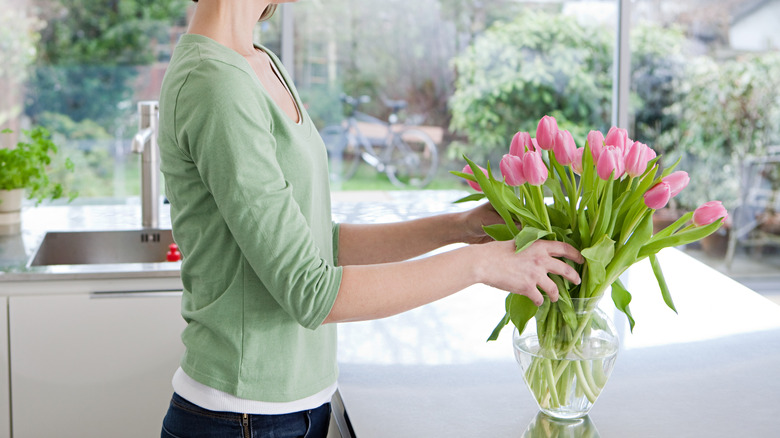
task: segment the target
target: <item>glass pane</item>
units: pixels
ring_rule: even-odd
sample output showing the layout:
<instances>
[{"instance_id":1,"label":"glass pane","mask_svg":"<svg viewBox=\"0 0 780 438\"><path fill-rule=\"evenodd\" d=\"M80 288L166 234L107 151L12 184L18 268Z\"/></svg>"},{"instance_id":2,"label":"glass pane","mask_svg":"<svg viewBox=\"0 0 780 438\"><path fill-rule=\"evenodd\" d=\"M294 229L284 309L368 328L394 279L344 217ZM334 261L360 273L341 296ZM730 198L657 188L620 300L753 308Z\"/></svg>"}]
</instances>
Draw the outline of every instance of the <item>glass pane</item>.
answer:
<instances>
[{"instance_id":1,"label":"glass pane","mask_svg":"<svg viewBox=\"0 0 780 438\"><path fill-rule=\"evenodd\" d=\"M7 146L25 139L20 130L42 126L48 130L60 151L54 157L52 179L65 183L66 189L79 191L78 202L116 201L140 195L140 157L130 151L130 141L138 127L137 102L157 99L162 78L174 44L185 30L187 12L193 3L181 0L0 0L0 48L4 62L0 69L0 127L12 129L15 133L3 136L3 144ZM61 170L67 157L75 164L74 173Z\"/></svg>"},{"instance_id":2,"label":"glass pane","mask_svg":"<svg viewBox=\"0 0 780 438\"><path fill-rule=\"evenodd\" d=\"M632 3L632 137L651 145L665 156L664 164L670 165L681 157L680 168L689 172L691 183L672 203L678 215L711 200L721 200L731 213L731 233L744 244L767 244L780 233L775 212L780 211L780 148L780 56L777 51L780 46L780 3L747 1L715 2L640 1ZM723 258L728 227L724 227L719 233L720 243L712 254Z\"/></svg>"},{"instance_id":3,"label":"glass pane","mask_svg":"<svg viewBox=\"0 0 780 438\"><path fill-rule=\"evenodd\" d=\"M27 139L20 130L41 126L48 130L59 150L53 161L52 179L64 182L67 189L79 192L77 203L124 202L140 196L140 155L131 152L131 140L138 129L137 103L141 101L158 99L161 82L175 43L186 30L195 3L186 0L0 0L0 93L0 129L9 128L14 132L0 136L0 145L10 146ZM277 51L280 45L279 17L256 26L255 40ZM66 157L75 164L74 173L62 170Z\"/></svg>"},{"instance_id":4,"label":"glass pane","mask_svg":"<svg viewBox=\"0 0 780 438\"><path fill-rule=\"evenodd\" d=\"M508 0L417 0L412 7L404 0L342 0L325 2L305 1L295 4L295 73L299 90L332 152L333 189L392 188L392 170L422 162L431 154L399 152L387 123L393 116L392 101L403 101L408 106L398 111L397 130L412 128L423 131L436 143L439 162L435 179L424 188L465 188L464 183L447 172L463 168L462 153L482 162L489 159L496 168L512 137L517 130L535 131L538 120L545 114L555 115L562 127L570 130L581 146L589 129L607 129L611 120L611 109L616 10L616 2L531 2ZM368 97L356 107L339 99L343 95Z\"/></svg>"}]
</instances>

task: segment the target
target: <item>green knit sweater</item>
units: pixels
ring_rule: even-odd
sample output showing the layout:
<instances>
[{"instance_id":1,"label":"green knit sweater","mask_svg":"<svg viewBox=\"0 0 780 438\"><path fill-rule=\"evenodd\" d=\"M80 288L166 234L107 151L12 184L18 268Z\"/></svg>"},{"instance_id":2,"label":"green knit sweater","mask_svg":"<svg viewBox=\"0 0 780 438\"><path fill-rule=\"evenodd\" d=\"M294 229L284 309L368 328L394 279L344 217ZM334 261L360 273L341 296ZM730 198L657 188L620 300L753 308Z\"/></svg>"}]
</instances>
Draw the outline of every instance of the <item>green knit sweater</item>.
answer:
<instances>
[{"instance_id":1,"label":"green knit sweater","mask_svg":"<svg viewBox=\"0 0 780 438\"><path fill-rule=\"evenodd\" d=\"M178 42L161 89L159 143L166 193L170 202L173 233L183 255L181 278L183 283L182 315L188 324L181 336L186 349L180 365L189 376L206 385L245 399L273 402L287 402L310 396L336 382L336 325L320 326L334 304L343 270L335 265L339 229L331 220L326 149L280 61L266 49L293 93L302 121L297 125L272 101L247 61L238 53L206 37L187 33Z\"/></svg>"}]
</instances>

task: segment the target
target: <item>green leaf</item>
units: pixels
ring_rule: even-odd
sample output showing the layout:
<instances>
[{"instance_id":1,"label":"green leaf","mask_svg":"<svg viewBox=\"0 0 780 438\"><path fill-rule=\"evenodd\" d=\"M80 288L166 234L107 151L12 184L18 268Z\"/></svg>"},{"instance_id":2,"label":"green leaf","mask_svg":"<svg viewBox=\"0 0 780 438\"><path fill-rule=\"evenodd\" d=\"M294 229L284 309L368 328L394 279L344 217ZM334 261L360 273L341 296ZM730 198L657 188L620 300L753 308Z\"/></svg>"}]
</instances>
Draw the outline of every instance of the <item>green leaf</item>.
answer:
<instances>
[{"instance_id":1,"label":"green leaf","mask_svg":"<svg viewBox=\"0 0 780 438\"><path fill-rule=\"evenodd\" d=\"M496 341L501 331L510 321L509 313L507 312L501 320L494 329L489 337L486 342L489 341Z\"/></svg>"},{"instance_id":2,"label":"green leaf","mask_svg":"<svg viewBox=\"0 0 780 438\"><path fill-rule=\"evenodd\" d=\"M652 215L647 212L635 230L624 246L620 247L616 252L615 256L607 268L607 282L612 283L630 266L643 257L639 257L638 254L644 243L647 242L652 234Z\"/></svg>"},{"instance_id":3,"label":"green leaf","mask_svg":"<svg viewBox=\"0 0 780 438\"><path fill-rule=\"evenodd\" d=\"M489 163L487 170L489 175L485 175L481 169L474 162L464 155L464 158L470 166L479 185L490 203L502 218L515 235L518 231L513 219L501 197L499 192L495 189L505 186L502 182L496 181L492 176Z\"/></svg>"},{"instance_id":4,"label":"green leaf","mask_svg":"<svg viewBox=\"0 0 780 438\"><path fill-rule=\"evenodd\" d=\"M532 227L525 227L514 237L516 245L516 252L521 252L527 248L536 241L543 238L555 234L551 232Z\"/></svg>"},{"instance_id":5,"label":"green leaf","mask_svg":"<svg viewBox=\"0 0 780 438\"><path fill-rule=\"evenodd\" d=\"M667 237L671 235L677 231L687 222L692 219L694 212L689 212L683 215L672 224L668 226L656 233L654 237L659 238L663 237Z\"/></svg>"},{"instance_id":6,"label":"green leaf","mask_svg":"<svg viewBox=\"0 0 780 438\"><path fill-rule=\"evenodd\" d=\"M552 277L559 291L559 298L553 305L558 307L566 323L570 327L576 327L578 322L575 314L572 300L564 284L564 280L560 276L554 275Z\"/></svg>"},{"instance_id":7,"label":"green leaf","mask_svg":"<svg viewBox=\"0 0 780 438\"><path fill-rule=\"evenodd\" d=\"M483 230L485 231L487 235L498 241L503 241L512 240L514 237L511 230L504 224L495 224L491 225L483 226Z\"/></svg>"},{"instance_id":8,"label":"green leaf","mask_svg":"<svg viewBox=\"0 0 780 438\"><path fill-rule=\"evenodd\" d=\"M577 225L580 238L583 247L590 246L591 240L591 236L589 230L589 226L585 209L581 209L578 213L578 220Z\"/></svg>"},{"instance_id":9,"label":"green leaf","mask_svg":"<svg viewBox=\"0 0 780 438\"><path fill-rule=\"evenodd\" d=\"M642 247L638 254L640 258L654 254L664 248L674 246L679 246L699 240L711 234L719 228L723 223L723 218L708 225L700 227L695 227L688 230L679 232L670 236L656 239L652 239Z\"/></svg>"},{"instance_id":10,"label":"green leaf","mask_svg":"<svg viewBox=\"0 0 780 438\"><path fill-rule=\"evenodd\" d=\"M671 166L666 167L662 173L662 174L659 179L661 179L671 174L674 170L680 163L682 159L681 155Z\"/></svg>"},{"instance_id":11,"label":"green leaf","mask_svg":"<svg viewBox=\"0 0 780 438\"><path fill-rule=\"evenodd\" d=\"M528 321L536 315L538 308L531 299L523 295L511 294L507 298L506 304L510 319L521 335Z\"/></svg>"},{"instance_id":12,"label":"green leaf","mask_svg":"<svg viewBox=\"0 0 780 438\"><path fill-rule=\"evenodd\" d=\"M602 235L600 239L595 244L590 247L586 248L581 251L582 256L586 259L589 271L587 290L588 294L592 294L598 286L604 284L606 277L606 267L613 259L615 248L614 246L615 242L606 235Z\"/></svg>"},{"instance_id":13,"label":"green leaf","mask_svg":"<svg viewBox=\"0 0 780 438\"><path fill-rule=\"evenodd\" d=\"M655 255L656 254L651 254L649 258L654 274L661 290L664 301L670 309L677 313L677 311L672 300L671 295L660 265Z\"/></svg>"},{"instance_id":14,"label":"green leaf","mask_svg":"<svg viewBox=\"0 0 780 438\"><path fill-rule=\"evenodd\" d=\"M626 289L620 281L621 280L617 280L612 283L612 291L611 293L612 299L617 308L626 315L629 322L631 332L633 332L635 322L629 308L629 304L632 298L631 294Z\"/></svg>"},{"instance_id":15,"label":"green leaf","mask_svg":"<svg viewBox=\"0 0 780 438\"><path fill-rule=\"evenodd\" d=\"M569 217L567 213L556 208L548 205L547 208L548 215L550 219L551 224L569 224Z\"/></svg>"},{"instance_id":16,"label":"green leaf","mask_svg":"<svg viewBox=\"0 0 780 438\"><path fill-rule=\"evenodd\" d=\"M484 193L474 193L459 199L453 202L454 203L460 203L474 201L478 201L484 199L485 197Z\"/></svg>"},{"instance_id":17,"label":"green leaf","mask_svg":"<svg viewBox=\"0 0 780 438\"><path fill-rule=\"evenodd\" d=\"M516 215L520 220L524 227L542 228L543 226L541 222L531 211L526 208L518 206L514 204L508 204L507 206L508 210Z\"/></svg>"},{"instance_id":18,"label":"green leaf","mask_svg":"<svg viewBox=\"0 0 780 438\"><path fill-rule=\"evenodd\" d=\"M450 173L454 175L465 179L469 181L475 182L477 181L474 175L459 171L450 171Z\"/></svg>"}]
</instances>

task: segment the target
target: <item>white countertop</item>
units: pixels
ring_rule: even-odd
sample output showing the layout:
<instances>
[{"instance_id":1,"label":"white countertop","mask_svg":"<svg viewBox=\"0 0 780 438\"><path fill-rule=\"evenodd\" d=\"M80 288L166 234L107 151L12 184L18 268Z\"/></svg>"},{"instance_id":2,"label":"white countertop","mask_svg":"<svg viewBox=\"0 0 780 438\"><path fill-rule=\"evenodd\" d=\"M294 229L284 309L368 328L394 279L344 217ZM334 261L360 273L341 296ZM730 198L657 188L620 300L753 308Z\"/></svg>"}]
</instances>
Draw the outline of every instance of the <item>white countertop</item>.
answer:
<instances>
[{"instance_id":1,"label":"white countertop","mask_svg":"<svg viewBox=\"0 0 780 438\"><path fill-rule=\"evenodd\" d=\"M637 322L633 334L629 333L625 317L616 311L608 296L600 304L611 314L621 336L621 348L613 374L585 422L569 426L568 436L619 437L775 437L780 429L780 307L676 249L665 249L659 256L679 314L665 307L648 262L641 262L630 269L622 279L634 298L630 307ZM453 296L402 315L376 321L340 325L340 391L357 437L521 437L551 436L536 418L538 410L514 359L508 326L496 342L484 342L503 313L505 293L483 286L474 286Z\"/></svg>"}]
</instances>

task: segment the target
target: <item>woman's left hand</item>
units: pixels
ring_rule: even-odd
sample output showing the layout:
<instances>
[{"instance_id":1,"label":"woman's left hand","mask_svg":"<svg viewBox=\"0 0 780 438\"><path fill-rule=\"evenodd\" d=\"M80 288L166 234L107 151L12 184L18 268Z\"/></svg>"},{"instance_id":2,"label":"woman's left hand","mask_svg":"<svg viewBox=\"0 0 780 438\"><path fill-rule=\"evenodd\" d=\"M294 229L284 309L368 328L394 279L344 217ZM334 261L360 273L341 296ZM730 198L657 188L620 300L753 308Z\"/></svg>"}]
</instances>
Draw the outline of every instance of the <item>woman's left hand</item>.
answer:
<instances>
[{"instance_id":1,"label":"woman's left hand","mask_svg":"<svg viewBox=\"0 0 780 438\"><path fill-rule=\"evenodd\" d=\"M494 240L484 232L483 226L498 224L503 224L504 222L500 215L494 209L491 204L487 202L475 208L462 213L463 233L463 237L462 242L470 244L483 244Z\"/></svg>"}]
</instances>

